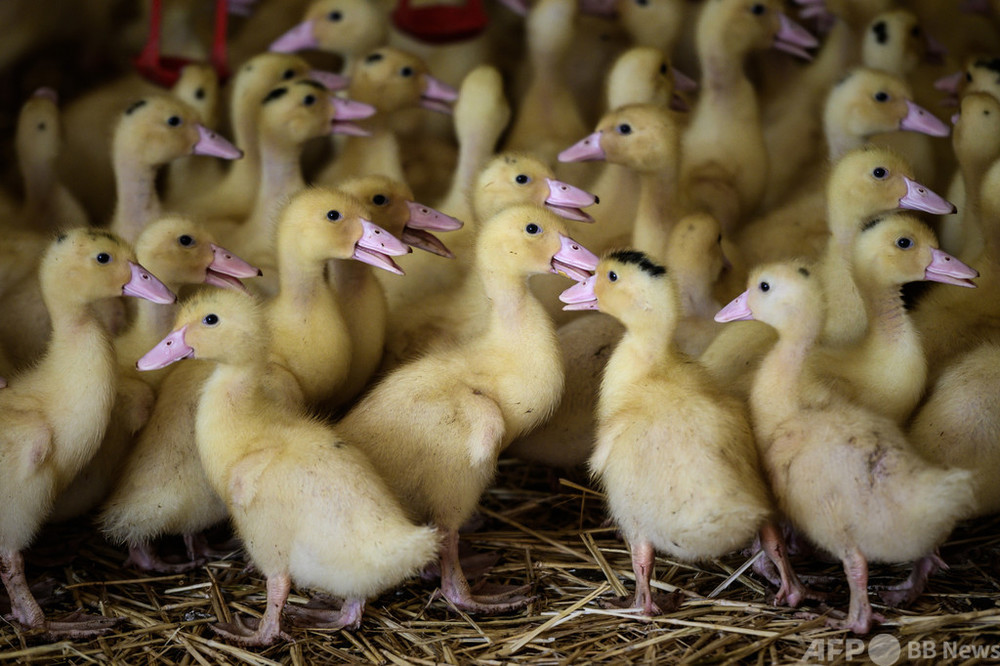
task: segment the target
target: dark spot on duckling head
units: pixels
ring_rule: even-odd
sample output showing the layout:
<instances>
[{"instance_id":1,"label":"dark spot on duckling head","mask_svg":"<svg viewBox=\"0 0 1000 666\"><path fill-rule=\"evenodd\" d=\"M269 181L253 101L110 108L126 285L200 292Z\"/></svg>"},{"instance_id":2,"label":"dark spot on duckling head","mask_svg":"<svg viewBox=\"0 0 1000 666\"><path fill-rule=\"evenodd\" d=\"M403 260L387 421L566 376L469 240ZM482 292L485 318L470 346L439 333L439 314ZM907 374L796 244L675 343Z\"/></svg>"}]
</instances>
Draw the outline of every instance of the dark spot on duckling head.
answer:
<instances>
[{"instance_id":1,"label":"dark spot on duckling head","mask_svg":"<svg viewBox=\"0 0 1000 666\"><path fill-rule=\"evenodd\" d=\"M262 104L266 104L270 102L278 99L284 96L288 92L288 88L282 87L281 88L277 88L269 92L263 100Z\"/></svg>"},{"instance_id":2,"label":"dark spot on duckling head","mask_svg":"<svg viewBox=\"0 0 1000 666\"><path fill-rule=\"evenodd\" d=\"M879 216L868 220L863 223L860 229L861 232L865 232L871 229L879 224L884 221L884 217Z\"/></svg>"},{"instance_id":3,"label":"dark spot on duckling head","mask_svg":"<svg viewBox=\"0 0 1000 666\"><path fill-rule=\"evenodd\" d=\"M872 30L875 35L876 39L879 44L885 44L888 40L888 30L885 21L879 21L872 26Z\"/></svg>"},{"instance_id":4,"label":"dark spot on duckling head","mask_svg":"<svg viewBox=\"0 0 1000 666\"><path fill-rule=\"evenodd\" d=\"M131 115L133 112L147 104L147 100L138 100L130 105L125 111L125 115Z\"/></svg>"},{"instance_id":5,"label":"dark spot on duckling head","mask_svg":"<svg viewBox=\"0 0 1000 666\"><path fill-rule=\"evenodd\" d=\"M807 278L810 276L810 272L804 267L799 267L798 269L798 273Z\"/></svg>"},{"instance_id":6,"label":"dark spot on duckling head","mask_svg":"<svg viewBox=\"0 0 1000 666\"><path fill-rule=\"evenodd\" d=\"M201 100L205 98L205 91L203 88L199 87L194 93L194 97L199 100Z\"/></svg>"},{"instance_id":7,"label":"dark spot on duckling head","mask_svg":"<svg viewBox=\"0 0 1000 666\"><path fill-rule=\"evenodd\" d=\"M375 52L371 54L366 57L364 61L366 64L370 64L375 63L380 61L384 58L383 54Z\"/></svg>"},{"instance_id":8,"label":"dark spot on duckling head","mask_svg":"<svg viewBox=\"0 0 1000 666\"><path fill-rule=\"evenodd\" d=\"M651 261L645 253L637 250L618 250L613 252L609 256L610 259L626 264L630 264L638 266L641 270L647 273L652 277L658 277L666 273L666 268Z\"/></svg>"},{"instance_id":9,"label":"dark spot on duckling head","mask_svg":"<svg viewBox=\"0 0 1000 666\"><path fill-rule=\"evenodd\" d=\"M63 233L56 238L56 243L61 243L65 241L69 234Z\"/></svg>"}]
</instances>

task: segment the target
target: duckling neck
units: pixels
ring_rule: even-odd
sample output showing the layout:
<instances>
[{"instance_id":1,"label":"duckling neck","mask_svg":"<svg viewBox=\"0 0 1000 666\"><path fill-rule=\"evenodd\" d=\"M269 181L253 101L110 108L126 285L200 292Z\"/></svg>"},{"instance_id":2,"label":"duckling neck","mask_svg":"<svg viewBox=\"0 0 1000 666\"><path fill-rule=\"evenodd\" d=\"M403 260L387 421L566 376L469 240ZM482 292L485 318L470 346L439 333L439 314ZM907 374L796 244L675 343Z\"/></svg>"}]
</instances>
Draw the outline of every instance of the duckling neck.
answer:
<instances>
[{"instance_id":1,"label":"duckling neck","mask_svg":"<svg viewBox=\"0 0 1000 666\"><path fill-rule=\"evenodd\" d=\"M823 344L840 345L849 344L857 341L858 337L866 328L866 313L865 304L851 271L851 262L849 258L851 241L830 237L822 262L818 266L828 313L823 330Z\"/></svg>"},{"instance_id":2,"label":"duckling neck","mask_svg":"<svg viewBox=\"0 0 1000 666\"><path fill-rule=\"evenodd\" d=\"M276 406L270 403L263 385L269 369L262 353L259 359L238 364L218 363L204 386L196 417L196 443L206 474L218 492L225 498L226 475L231 466L242 458L269 444L254 429L261 413L272 413Z\"/></svg>"},{"instance_id":3,"label":"duckling neck","mask_svg":"<svg viewBox=\"0 0 1000 666\"><path fill-rule=\"evenodd\" d=\"M626 387L635 386L647 376L661 372L668 366L681 360L672 342L674 326L664 321L641 323L631 322L609 359L602 383L602 392L610 390L612 395L620 395L616 387Z\"/></svg>"},{"instance_id":4,"label":"duckling neck","mask_svg":"<svg viewBox=\"0 0 1000 666\"><path fill-rule=\"evenodd\" d=\"M829 160L831 164L836 162L849 152L866 144L867 140L866 137L858 135L842 124L828 119L825 123L825 137L827 144Z\"/></svg>"},{"instance_id":5,"label":"duckling neck","mask_svg":"<svg viewBox=\"0 0 1000 666\"><path fill-rule=\"evenodd\" d=\"M676 202L676 181L677 177L675 169L666 169L661 171L640 173L640 192L633 233L633 245L661 260L665 256L670 233L677 217Z\"/></svg>"},{"instance_id":6,"label":"duckling neck","mask_svg":"<svg viewBox=\"0 0 1000 666\"><path fill-rule=\"evenodd\" d=\"M279 259L279 274L280 290L275 299L295 305L298 310L308 310L320 299L324 298L329 300L329 291L327 283L327 273L326 260L302 260L297 252L293 249L282 247Z\"/></svg>"},{"instance_id":7,"label":"duckling neck","mask_svg":"<svg viewBox=\"0 0 1000 666\"><path fill-rule=\"evenodd\" d=\"M130 243L134 243L148 222L161 216L161 204L155 188L156 167L145 165L141 161L118 155L114 166L117 196L116 206L110 229Z\"/></svg>"},{"instance_id":8,"label":"duckling neck","mask_svg":"<svg viewBox=\"0 0 1000 666\"><path fill-rule=\"evenodd\" d=\"M136 306L136 316L132 325L123 335L139 340L149 341L150 348L160 339L170 331L175 317L177 308L173 305L167 305L154 303L145 299L138 299ZM167 285L176 294L180 285ZM134 365L134 359L130 362Z\"/></svg>"},{"instance_id":9,"label":"duckling neck","mask_svg":"<svg viewBox=\"0 0 1000 666\"><path fill-rule=\"evenodd\" d=\"M763 444L778 425L790 418L804 406L800 404L800 393L803 387L803 370L805 362L819 332L817 325L808 325L796 333L781 334L778 341L762 361L752 386L750 398L750 405L754 416L755 428L762 436L757 439Z\"/></svg>"},{"instance_id":10,"label":"duckling neck","mask_svg":"<svg viewBox=\"0 0 1000 666\"><path fill-rule=\"evenodd\" d=\"M273 243L274 233L272 222L277 212L284 206L289 196L305 187L300 164L300 147L287 145L261 137L260 179L253 211L246 223L245 231L258 241L269 245Z\"/></svg>"},{"instance_id":11,"label":"duckling neck","mask_svg":"<svg viewBox=\"0 0 1000 666\"><path fill-rule=\"evenodd\" d=\"M407 183L402 166L401 151L398 139L389 122L390 113L381 112L370 118L358 123L371 133L368 137L348 136L343 145L342 154L338 160L338 172L347 175L378 174Z\"/></svg>"},{"instance_id":12,"label":"duckling neck","mask_svg":"<svg viewBox=\"0 0 1000 666\"><path fill-rule=\"evenodd\" d=\"M915 328L906 313L899 286L893 285L873 292L869 290L869 295L866 301L866 311L869 323L869 336L884 341L887 346L891 347L900 345L906 338L915 337Z\"/></svg>"}]
</instances>

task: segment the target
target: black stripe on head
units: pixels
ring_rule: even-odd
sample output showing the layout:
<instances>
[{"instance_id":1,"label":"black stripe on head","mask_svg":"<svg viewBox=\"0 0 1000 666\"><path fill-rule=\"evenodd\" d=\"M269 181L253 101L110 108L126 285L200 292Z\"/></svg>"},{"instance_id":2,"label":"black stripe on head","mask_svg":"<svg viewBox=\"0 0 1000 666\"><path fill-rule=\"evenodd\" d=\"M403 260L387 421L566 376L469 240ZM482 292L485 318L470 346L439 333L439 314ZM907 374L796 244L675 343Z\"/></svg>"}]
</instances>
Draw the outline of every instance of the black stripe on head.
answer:
<instances>
[{"instance_id":1,"label":"black stripe on head","mask_svg":"<svg viewBox=\"0 0 1000 666\"><path fill-rule=\"evenodd\" d=\"M285 95L288 91L288 89L284 87L282 87L271 90L263 100L262 104L266 104L272 101L280 98Z\"/></svg>"},{"instance_id":2,"label":"black stripe on head","mask_svg":"<svg viewBox=\"0 0 1000 666\"><path fill-rule=\"evenodd\" d=\"M880 216L868 220L863 223L860 229L861 233L869 230L885 220L886 219Z\"/></svg>"},{"instance_id":3,"label":"black stripe on head","mask_svg":"<svg viewBox=\"0 0 1000 666\"><path fill-rule=\"evenodd\" d=\"M888 40L888 29L885 21L879 21L872 26L872 30L876 37L877 42L880 44L885 44Z\"/></svg>"},{"instance_id":4,"label":"black stripe on head","mask_svg":"<svg viewBox=\"0 0 1000 666\"><path fill-rule=\"evenodd\" d=\"M87 235L91 240L104 239L114 242L116 244L120 245L122 241L119 237L108 231L97 229L88 230Z\"/></svg>"},{"instance_id":5,"label":"black stripe on head","mask_svg":"<svg viewBox=\"0 0 1000 666\"><path fill-rule=\"evenodd\" d=\"M809 270L804 267L799 267L798 269L798 273L807 278L811 275L810 274Z\"/></svg>"},{"instance_id":6,"label":"black stripe on head","mask_svg":"<svg viewBox=\"0 0 1000 666\"><path fill-rule=\"evenodd\" d=\"M130 105L125 111L125 115L131 115L133 112L147 104L147 100L138 100Z\"/></svg>"},{"instance_id":7,"label":"black stripe on head","mask_svg":"<svg viewBox=\"0 0 1000 666\"><path fill-rule=\"evenodd\" d=\"M306 85L322 91L327 91L328 89L322 84L314 80L308 79L303 79L296 82L297 83Z\"/></svg>"},{"instance_id":8,"label":"black stripe on head","mask_svg":"<svg viewBox=\"0 0 1000 666\"><path fill-rule=\"evenodd\" d=\"M610 259L626 264L632 264L637 266L652 277L658 277L666 273L666 268L651 261L643 252L636 250L617 250L608 255Z\"/></svg>"},{"instance_id":9,"label":"black stripe on head","mask_svg":"<svg viewBox=\"0 0 1000 666\"><path fill-rule=\"evenodd\" d=\"M384 57L383 54L377 52L369 55L365 58L364 63L369 64L381 61Z\"/></svg>"}]
</instances>

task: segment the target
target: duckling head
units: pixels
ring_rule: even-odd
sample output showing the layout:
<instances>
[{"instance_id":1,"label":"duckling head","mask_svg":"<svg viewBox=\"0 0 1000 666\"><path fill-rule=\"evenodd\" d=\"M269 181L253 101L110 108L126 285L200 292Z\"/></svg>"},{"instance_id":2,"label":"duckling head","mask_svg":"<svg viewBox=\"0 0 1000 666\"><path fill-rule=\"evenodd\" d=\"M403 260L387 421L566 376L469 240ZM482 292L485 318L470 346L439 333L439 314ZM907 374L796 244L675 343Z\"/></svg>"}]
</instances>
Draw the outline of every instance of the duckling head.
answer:
<instances>
[{"instance_id":1,"label":"duckling head","mask_svg":"<svg viewBox=\"0 0 1000 666\"><path fill-rule=\"evenodd\" d=\"M559 160L565 162L600 159L626 166L640 172L654 172L676 167L679 154L679 131L676 123L665 108L646 104L626 106L606 114L599 123L595 132L559 154Z\"/></svg>"},{"instance_id":2,"label":"duckling head","mask_svg":"<svg viewBox=\"0 0 1000 666\"><path fill-rule=\"evenodd\" d=\"M447 114L451 114L451 104L459 98L455 89L430 75L427 67L423 60L412 54L390 47L382 47L367 54L357 63L351 74L349 93L351 98L371 105L381 112L391 112L402 109L420 107Z\"/></svg>"},{"instance_id":3,"label":"duckling head","mask_svg":"<svg viewBox=\"0 0 1000 666\"><path fill-rule=\"evenodd\" d=\"M55 90L50 88L39 88L21 107L17 124L16 149L19 159L22 161L22 173L28 170L23 164L27 159L43 164L53 164L59 154L61 142L58 96Z\"/></svg>"},{"instance_id":4,"label":"duckling head","mask_svg":"<svg viewBox=\"0 0 1000 666\"><path fill-rule=\"evenodd\" d=\"M414 196L409 186L402 182L385 176L375 174L347 179L338 188L369 204L369 219L411 247L421 249L448 258L455 257L448 248L430 232L457 230L463 226L462 222L436 210L413 201Z\"/></svg>"},{"instance_id":5,"label":"duckling head","mask_svg":"<svg viewBox=\"0 0 1000 666\"><path fill-rule=\"evenodd\" d=\"M598 263L598 257L570 237L564 219L543 207L529 204L522 204L503 209L484 223L477 239L477 262L481 269L488 273L497 273L526 278L530 275L544 273L559 273L578 281L587 279Z\"/></svg>"},{"instance_id":6,"label":"duckling head","mask_svg":"<svg viewBox=\"0 0 1000 666\"><path fill-rule=\"evenodd\" d=\"M384 229L367 219L368 208L363 201L343 191L325 188L307 188L295 194L283 210L279 218L278 245L281 255L294 243L296 256L305 263L321 263L328 259L355 259L400 275L404 273L391 257L411 253L410 247Z\"/></svg>"},{"instance_id":7,"label":"duckling head","mask_svg":"<svg viewBox=\"0 0 1000 666\"><path fill-rule=\"evenodd\" d=\"M478 217L484 219L509 206L524 203L530 203L546 207L564 218L576 221L592 222L593 218L579 208L600 202L596 196L569 184L555 179L552 169L538 159L528 154L515 152L504 152L494 157L481 171L476 181L473 192L473 205Z\"/></svg>"},{"instance_id":8,"label":"duckling head","mask_svg":"<svg viewBox=\"0 0 1000 666\"><path fill-rule=\"evenodd\" d=\"M353 54L367 51L386 42L389 22L383 6L379 3L368 0L319 0L310 4L302 21L270 44L269 51L289 53L310 49L315 49L338 54Z\"/></svg>"},{"instance_id":9,"label":"duckling head","mask_svg":"<svg viewBox=\"0 0 1000 666\"><path fill-rule=\"evenodd\" d=\"M152 95L132 103L127 107L119 121L113 140L114 154L133 154L147 166L160 166L180 157L193 154L214 156L226 159L239 159L243 153L224 138L200 124L197 111L179 99L165 95Z\"/></svg>"},{"instance_id":10,"label":"duckling head","mask_svg":"<svg viewBox=\"0 0 1000 666\"><path fill-rule=\"evenodd\" d=\"M606 78L607 92L607 109L615 109L630 104L651 104L670 107L676 110L686 110L686 103L675 91L691 91L697 88L697 83L671 66L669 59L662 51L651 46L637 46L626 51L617 58L610 69ZM627 0L627 4L639 6L632 0Z\"/></svg>"},{"instance_id":11,"label":"duckling head","mask_svg":"<svg viewBox=\"0 0 1000 666\"><path fill-rule=\"evenodd\" d=\"M172 94L185 102L197 112L200 121L210 126L215 126L219 97L219 80L215 69L210 64L194 62L183 67L180 76L171 89Z\"/></svg>"},{"instance_id":12,"label":"duckling head","mask_svg":"<svg viewBox=\"0 0 1000 666\"><path fill-rule=\"evenodd\" d=\"M769 324L783 335L789 332L796 331L815 336L821 328L825 307L818 278L811 265L798 261L788 261L759 266L751 271L748 281L748 288L716 314L715 320L719 322L746 320L757 320Z\"/></svg>"},{"instance_id":13,"label":"duckling head","mask_svg":"<svg viewBox=\"0 0 1000 666\"><path fill-rule=\"evenodd\" d=\"M910 11L903 9L895 9L877 15L867 27L862 45L862 61L868 66L876 69L906 73L911 72L928 53L927 38L916 16Z\"/></svg>"},{"instance_id":14,"label":"duckling head","mask_svg":"<svg viewBox=\"0 0 1000 666\"><path fill-rule=\"evenodd\" d=\"M1000 152L1000 102L992 95L982 92L971 92L964 95L960 104L960 110L953 118L954 125L953 146L960 161L974 168L983 168L994 160Z\"/></svg>"},{"instance_id":15,"label":"duckling head","mask_svg":"<svg viewBox=\"0 0 1000 666\"><path fill-rule=\"evenodd\" d=\"M677 222L671 232L665 256L666 265L676 271L683 270L692 274L700 283L708 285L715 284L723 270L733 267L723 250L721 226L716 217L706 213L694 213L684 217Z\"/></svg>"},{"instance_id":16,"label":"duckling head","mask_svg":"<svg viewBox=\"0 0 1000 666\"><path fill-rule=\"evenodd\" d=\"M86 304L115 296L129 295L164 304L173 303L177 298L162 282L137 263L134 251L123 239L103 229L78 228L63 233L50 244L42 260L39 273L44 298L51 311L54 300Z\"/></svg>"},{"instance_id":17,"label":"duckling head","mask_svg":"<svg viewBox=\"0 0 1000 666\"><path fill-rule=\"evenodd\" d=\"M334 97L327 88L320 83L311 79L298 79L271 89L262 100L259 120L260 131L275 140L290 146L300 146L312 138L328 135L333 132L360 135L366 135L367 131L347 121L372 115L375 111L370 106Z\"/></svg>"},{"instance_id":18,"label":"duckling head","mask_svg":"<svg viewBox=\"0 0 1000 666\"><path fill-rule=\"evenodd\" d=\"M142 265L147 267L173 288L188 284L209 284L214 286L242 290L246 288L239 279L262 275L261 271L227 250L217 245L209 232L191 219L180 216L168 216L155 221L146 227L136 242L136 254Z\"/></svg>"},{"instance_id":19,"label":"duckling head","mask_svg":"<svg viewBox=\"0 0 1000 666\"><path fill-rule=\"evenodd\" d=\"M814 36L786 16L781 10L782 3L777 0L711 0L704 4L701 18L698 23L696 36L699 52L704 53L720 48L736 56L741 56L755 50L763 50L772 47L808 60L812 57L805 49L817 46L818 42Z\"/></svg>"},{"instance_id":20,"label":"duckling head","mask_svg":"<svg viewBox=\"0 0 1000 666\"><path fill-rule=\"evenodd\" d=\"M265 357L269 342L267 325L262 306L252 295L234 290L213 289L199 292L183 303L175 319L174 330L136 362L137 369L147 371L160 369L180 360L191 358L228 363L252 362Z\"/></svg>"},{"instance_id":21,"label":"duckling head","mask_svg":"<svg viewBox=\"0 0 1000 666\"><path fill-rule=\"evenodd\" d=\"M933 136L943 137L949 134L949 127L928 111L913 102L911 89L903 80L886 72L865 68L856 68L833 87L827 99L824 114L824 126L837 127L856 137L865 138L877 133L901 130L915 131Z\"/></svg>"}]
</instances>

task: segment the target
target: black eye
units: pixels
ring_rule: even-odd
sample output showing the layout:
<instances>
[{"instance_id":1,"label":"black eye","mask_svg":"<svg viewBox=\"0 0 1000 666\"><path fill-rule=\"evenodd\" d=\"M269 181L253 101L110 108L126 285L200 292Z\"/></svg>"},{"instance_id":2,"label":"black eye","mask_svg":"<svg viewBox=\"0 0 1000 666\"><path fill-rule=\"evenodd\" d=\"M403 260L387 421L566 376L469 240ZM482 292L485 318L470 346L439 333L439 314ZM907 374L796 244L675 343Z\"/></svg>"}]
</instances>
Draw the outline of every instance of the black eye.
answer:
<instances>
[{"instance_id":1,"label":"black eye","mask_svg":"<svg viewBox=\"0 0 1000 666\"><path fill-rule=\"evenodd\" d=\"M46 123L42 122L41 122L37 125L37 129L41 131L44 131L46 128Z\"/></svg>"},{"instance_id":2,"label":"black eye","mask_svg":"<svg viewBox=\"0 0 1000 666\"><path fill-rule=\"evenodd\" d=\"M659 70L660 75L666 75L668 72L668 68L666 63L661 63Z\"/></svg>"},{"instance_id":3,"label":"black eye","mask_svg":"<svg viewBox=\"0 0 1000 666\"><path fill-rule=\"evenodd\" d=\"M760 15L765 14L766 8L763 4L757 3L759 4L754 4L751 8L751 13L755 15Z\"/></svg>"},{"instance_id":4,"label":"black eye","mask_svg":"<svg viewBox=\"0 0 1000 666\"><path fill-rule=\"evenodd\" d=\"M167 124L173 127L181 126L182 119L178 116L172 116L167 119Z\"/></svg>"},{"instance_id":5,"label":"black eye","mask_svg":"<svg viewBox=\"0 0 1000 666\"><path fill-rule=\"evenodd\" d=\"M896 246L901 249L907 250L913 246L913 240L907 237L900 237L896 242Z\"/></svg>"},{"instance_id":6,"label":"black eye","mask_svg":"<svg viewBox=\"0 0 1000 666\"><path fill-rule=\"evenodd\" d=\"M971 82L973 79L971 73L967 72L965 76L966 76L966 80L967 82Z\"/></svg>"},{"instance_id":7,"label":"black eye","mask_svg":"<svg viewBox=\"0 0 1000 666\"><path fill-rule=\"evenodd\" d=\"M216 326L219 322L219 317L215 314L208 314L202 319L203 323L207 326Z\"/></svg>"},{"instance_id":8,"label":"black eye","mask_svg":"<svg viewBox=\"0 0 1000 666\"><path fill-rule=\"evenodd\" d=\"M194 93L194 97L199 100L201 100L205 98L205 93L204 89L199 87Z\"/></svg>"},{"instance_id":9,"label":"black eye","mask_svg":"<svg viewBox=\"0 0 1000 666\"><path fill-rule=\"evenodd\" d=\"M328 20L334 22L338 22L342 20L343 16L340 11L331 11L327 16Z\"/></svg>"},{"instance_id":10,"label":"black eye","mask_svg":"<svg viewBox=\"0 0 1000 666\"><path fill-rule=\"evenodd\" d=\"M635 3L640 6L644 7L648 5L649 0L635 0Z\"/></svg>"},{"instance_id":11,"label":"black eye","mask_svg":"<svg viewBox=\"0 0 1000 666\"><path fill-rule=\"evenodd\" d=\"M194 243L194 239L190 236L185 234L179 237L178 241L181 245L185 247L191 247Z\"/></svg>"},{"instance_id":12,"label":"black eye","mask_svg":"<svg viewBox=\"0 0 1000 666\"><path fill-rule=\"evenodd\" d=\"M722 234L720 233L717 238L717 243L721 244L722 238Z\"/></svg>"},{"instance_id":13,"label":"black eye","mask_svg":"<svg viewBox=\"0 0 1000 666\"><path fill-rule=\"evenodd\" d=\"M915 26L911 29L910 34L915 38L920 36L921 34L921 30L919 26Z\"/></svg>"},{"instance_id":14,"label":"black eye","mask_svg":"<svg viewBox=\"0 0 1000 666\"><path fill-rule=\"evenodd\" d=\"M759 287L760 291L765 292L769 291L770 287L769 283L765 281L762 281L759 285Z\"/></svg>"},{"instance_id":15,"label":"black eye","mask_svg":"<svg viewBox=\"0 0 1000 666\"><path fill-rule=\"evenodd\" d=\"M617 130L621 135L627 135L631 133L632 129L630 125L626 123L618 125Z\"/></svg>"},{"instance_id":16,"label":"black eye","mask_svg":"<svg viewBox=\"0 0 1000 666\"><path fill-rule=\"evenodd\" d=\"M413 76L414 72L413 67L405 66L399 70L399 74L404 77L409 77Z\"/></svg>"},{"instance_id":17,"label":"black eye","mask_svg":"<svg viewBox=\"0 0 1000 666\"><path fill-rule=\"evenodd\" d=\"M515 177L515 182L522 185L528 183L532 179L524 174L520 174Z\"/></svg>"},{"instance_id":18,"label":"black eye","mask_svg":"<svg viewBox=\"0 0 1000 666\"><path fill-rule=\"evenodd\" d=\"M310 106L314 104L317 100L317 99L313 94L309 94L303 98L303 104L306 106Z\"/></svg>"},{"instance_id":19,"label":"black eye","mask_svg":"<svg viewBox=\"0 0 1000 666\"><path fill-rule=\"evenodd\" d=\"M876 101L881 103L889 100L889 94L883 91L876 92L873 97Z\"/></svg>"},{"instance_id":20,"label":"black eye","mask_svg":"<svg viewBox=\"0 0 1000 666\"><path fill-rule=\"evenodd\" d=\"M383 206L388 203L388 199L385 195L381 194L377 194L372 197L372 203L378 206Z\"/></svg>"},{"instance_id":21,"label":"black eye","mask_svg":"<svg viewBox=\"0 0 1000 666\"><path fill-rule=\"evenodd\" d=\"M335 221L340 220L342 216L340 212L336 210L331 210L326 213L327 220Z\"/></svg>"},{"instance_id":22,"label":"black eye","mask_svg":"<svg viewBox=\"0 0 1000 666\"><path fill-rule=\"evenodd\" d=\"M611 282L616 282L618 278L617 274L613 271L609 271L608 274L608 280Z\"/></svg>"},{"instance_id":23,"label":"black eye","mask_svg":"<svg viewBox=\"0 0 1000 666\"><path fill-rule=\"evenodd\" d=\"M105 252L102 252L95 256L96 261L100 264L108 264L112 259L111 255Z\"/></svg>"},{"instance_id":24,"label":"black eye","mask_svg":"<svg viewBox=\"0 0 1000 666\"><path fill-rule=\"evenodd\" d=\"M524 228L527 233L532 235L537 234L542 230L536 223L530 223Z\"/></svg>"},{"instance_id":25,"label":"black eye","mask_svg":"<svg viewBox=\"0 0 1000 666\"><path fill-rule=\"evenodd\" d=\"M888 174L888 170L883 167L877 167L872 171L872 175L877 179L881 180L886 178Z\"/></svg>"}]
</instances>

